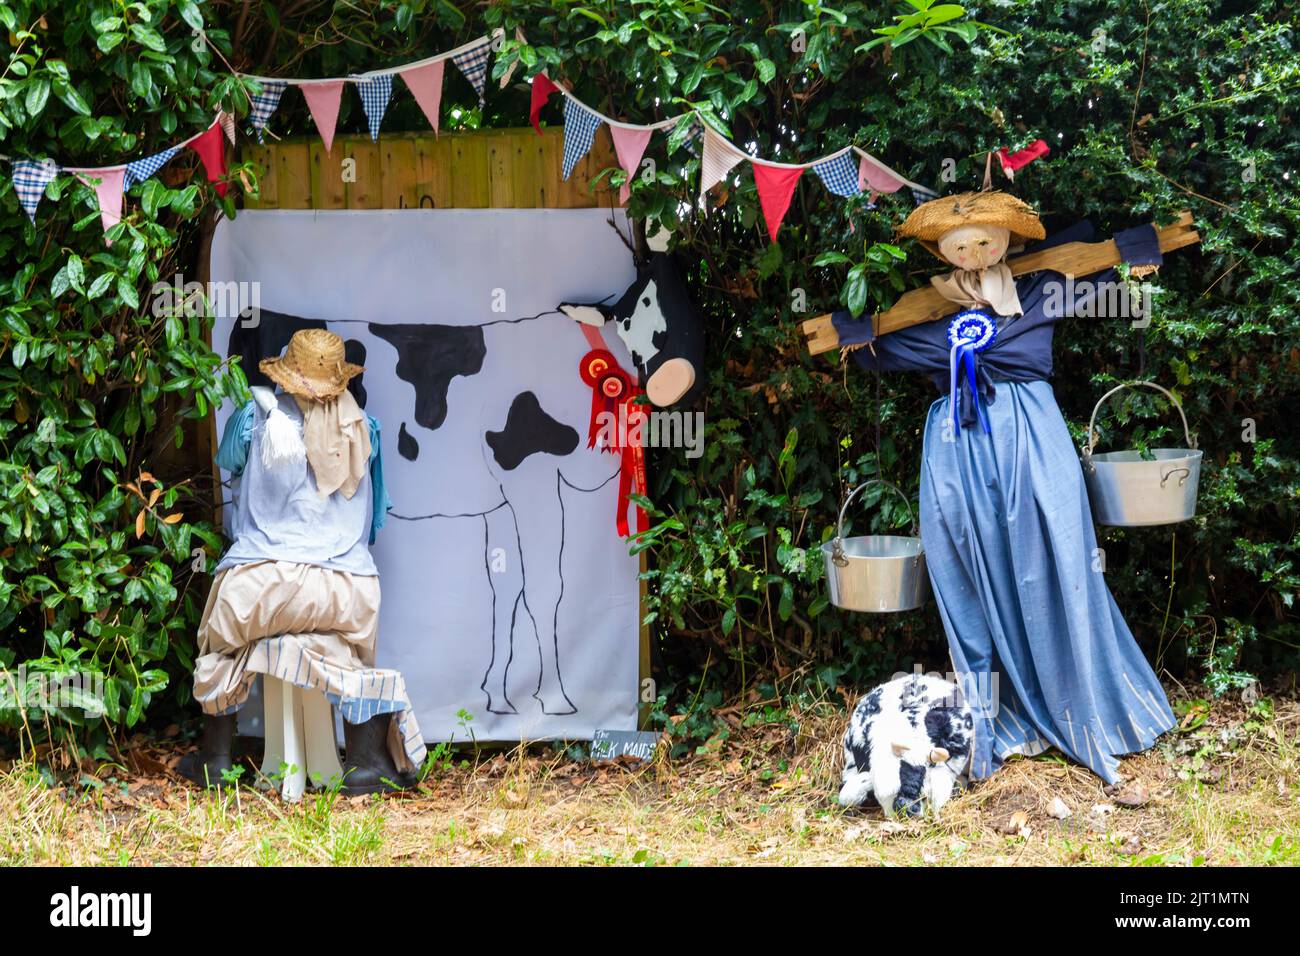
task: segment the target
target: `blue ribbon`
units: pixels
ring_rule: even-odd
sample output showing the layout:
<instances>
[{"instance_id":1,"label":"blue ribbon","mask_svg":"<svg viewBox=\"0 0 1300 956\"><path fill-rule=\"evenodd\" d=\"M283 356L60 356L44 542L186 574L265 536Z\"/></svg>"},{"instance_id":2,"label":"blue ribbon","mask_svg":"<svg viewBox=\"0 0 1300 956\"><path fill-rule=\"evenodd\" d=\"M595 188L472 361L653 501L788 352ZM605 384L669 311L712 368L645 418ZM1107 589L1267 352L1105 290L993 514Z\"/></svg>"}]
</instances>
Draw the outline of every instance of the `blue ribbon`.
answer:
<instances>
[{"instance_id":1,"label":"blue ribbon","mask_svg":"<svg viewBox=\"0 0 1300 956\"><path fill-rule=\"evenodd\" d=\"M976 354L984 350L995 341L997 333L996 324L990 316L979 310L967 310L955 316L948 330L948 339L951 345L950 358L950 413L954 434L960 431L960 370L964 367L973 405L985 433L990 435L991 431L984 408L980 401L976 367Z\"/></svg>"}]
</instances>

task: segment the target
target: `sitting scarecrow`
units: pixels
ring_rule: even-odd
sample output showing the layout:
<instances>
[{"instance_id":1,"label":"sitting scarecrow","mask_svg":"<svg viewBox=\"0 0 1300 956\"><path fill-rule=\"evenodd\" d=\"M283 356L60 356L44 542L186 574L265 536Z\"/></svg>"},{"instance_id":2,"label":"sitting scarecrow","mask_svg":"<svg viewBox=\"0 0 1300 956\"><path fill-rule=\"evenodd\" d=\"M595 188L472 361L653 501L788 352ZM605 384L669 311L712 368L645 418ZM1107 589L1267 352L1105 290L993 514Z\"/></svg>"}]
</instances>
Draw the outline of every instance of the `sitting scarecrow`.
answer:
<instances>
[{"instance_id":1,"label":"sitting scarecrow","mask_svg":"<svg viewBox=\"0 0 1300 956\"><path fill-rule=\"evenodd\" d=\"M227 528L234 542L222 558L199 626L193 693L205 713L201 748L181 760L180 773L201 785L218 786L232 766L231 751L238 709L243 705L258 673L324 694L343 714L345 735L344 794L372 793L391 788L421 764L426 751L399 672L374 667L380 604L379 574L368 547L384 522L388 503L383 481L378 422L362 411L346 384L364 369L345 361L343 339L321 328L295 332L282 357L262 360L260 370L280 387L253 389L254 397L227 422L216 463L237 478L233 514Z\"/></svg>"},{"instance_id":2,"label":"sitting scarecrow","mask_svg":"<svg viewBox=\"0 0 1300 956\"><path fill-rule=\"evenodd\" d=\"M958 269L935 278L922 299L942 297L929 319L881 336L872 321L837 312L831 318L838 341L867 369L928 372L943 395L928 410L920 480L921 534L937 605L947 634L953 664L975 718L969 770L972 779L988 777L1007 757L1055 747L1111 783L1117 780L1118 756L1145 750L1176 723L1164 691L1125 622L1094 559L1097 544L1080 462L1051 386L1053 329L1056 321L1075 316L1106 317L1098 283L1119 281L1114 269L1069 282L1050 268L1023 274L1004 260L1009 247L1046 238L1035 210L1006 193L982 192L945 197L919 206L900 229ZM1154 228L1146 224L1114 236L1119 259L1144 269L1161 263L1161 246ZM1090 238L1092 228L1085 222L1032 247L1032 251Z\"/></svg>"}]
</instances>

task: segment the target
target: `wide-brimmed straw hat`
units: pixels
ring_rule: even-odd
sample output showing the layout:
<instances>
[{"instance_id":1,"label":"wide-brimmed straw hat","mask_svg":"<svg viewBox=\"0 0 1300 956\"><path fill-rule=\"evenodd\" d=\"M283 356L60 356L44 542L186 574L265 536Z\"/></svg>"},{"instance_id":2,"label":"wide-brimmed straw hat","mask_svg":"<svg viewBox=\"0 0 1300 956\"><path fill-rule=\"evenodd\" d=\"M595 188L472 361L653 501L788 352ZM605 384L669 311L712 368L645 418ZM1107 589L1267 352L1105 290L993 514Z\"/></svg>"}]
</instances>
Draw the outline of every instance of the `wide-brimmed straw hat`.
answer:
<instances>
[{"instance_id":1,"label":"wide-brimmed straw hat","mask_svg":"<svg viewBox=\"0 0 1300 956\"><path fill-rule=\"evenodd\" d=\"M1045 238L1045 231L1035 210L1012 195L998 191L983 191L962 193L929 201L917 207L898 230L899 235L916 238L934 254L939 255L938 241L944 234L958 227L968 225L988 225L1008 228L1014 245L1030 240Z\"/></svg>"},{"instance_id":2,"label":"wide-brimmed straw hat","mask_svg":"<svg viewBox=\"0 0 1300 956\"><path fill-rule=\"evenodd\" d=\"M364 371L364 367L345 361L345 344L338 335L323 329L312 328L300 330L294 333L282 357L263 359L259 364L260 371L290 394L318 401L326 401L341 394L351 379Z\"/></svg>"}]
</instances>

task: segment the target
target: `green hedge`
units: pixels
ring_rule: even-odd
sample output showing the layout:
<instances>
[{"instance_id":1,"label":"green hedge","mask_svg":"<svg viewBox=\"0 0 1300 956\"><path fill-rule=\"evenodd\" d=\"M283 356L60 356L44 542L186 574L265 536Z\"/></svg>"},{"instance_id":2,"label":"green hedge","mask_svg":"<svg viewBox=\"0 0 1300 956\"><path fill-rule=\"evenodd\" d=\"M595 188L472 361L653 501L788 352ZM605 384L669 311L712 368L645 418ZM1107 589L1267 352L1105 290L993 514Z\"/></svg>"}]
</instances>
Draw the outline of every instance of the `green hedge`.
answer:
<instances>
[{"instance_id":1,"label":"green hedge","mask_svg":"<svg viewBox=\"0 0 1300 956\"><path fill-rule=\"evenodd\" d=\"M1297 436L1292 424L1300 365L1297 310L1296 93L1300 70L1292 5L1272 2L1081 3L1045 0L972 4L648 3L416 3L259 5L154 1L129 3L0 3L11 49L0 91L0 151L90 165L148 153L206 125L218 103L243 104L223 60L253 72L332 76L429 55L499 25L508 36L492 75L520 61L510 89L490 88L486 110L449 70L443 126L522 126L529 96L517 83L544 65L599 109L646 122L694 106L766 157L805 158L856 142L915 180L949 191L979 187L986 150L1046 138L1053 154L1020 172L1013 190L1055 221L1088 216L1103 231L1192 209L1205 241L1168 258L1150 328L1068 322L1057 331L1056 394L1077 435L1097 397L1115 381L1146 375L1178 391L1207 454L1196 521L1171 528L1103 532L1109 583L1140 640L1167 668L1223 687L1297 663ZM870 377L803 350L797 323L840 302L879 308L934 271L921 249L891 246L892 229L912 206L907 194L844 203L805 174L777 244L767 242L750 177L695 211L699 160L658 136L649 147L658 175L634 181L630 213L673 226L709 329L705 456L655 455L651 496L659 512L652 550L651 611L672 710L759 686L856 685L915 661L943 667L942 631L933 613L881 620L826 608L817 545L828 536L843 489L878 473L915 491L923 414L935 393L918 377ZM211 405L242 393L242 377L219 366L206 347L203 321L153 318L146 295L156 276L192 275L216 206L200 175L132 189L122 239L104 250L91 191L65 176L31 228L5 178L0 194L5 273L0 278L0 490L8 497L0 512L0 663L52 670L94 662L114 678L114 714L97 728L133 724L157 695L183 704L196 607L208 582L191 568L194 546L220 547L205 519L212 489L207 464L165 453ZM1168 407L1138 394L1122 403L1111 434L1145 442L1171 433ZM278 132L311 132L301 100L287 95L275 119ZM398 91L384 128L425 128L416 106ZM164 488L137 534L139 472L151 472ZM356 98L345 96L341 129L365 128ZM874 509L876 528L901 526L901 505ZM195 39L201 26L222 57Z\"/></svg>"}]
</instances>

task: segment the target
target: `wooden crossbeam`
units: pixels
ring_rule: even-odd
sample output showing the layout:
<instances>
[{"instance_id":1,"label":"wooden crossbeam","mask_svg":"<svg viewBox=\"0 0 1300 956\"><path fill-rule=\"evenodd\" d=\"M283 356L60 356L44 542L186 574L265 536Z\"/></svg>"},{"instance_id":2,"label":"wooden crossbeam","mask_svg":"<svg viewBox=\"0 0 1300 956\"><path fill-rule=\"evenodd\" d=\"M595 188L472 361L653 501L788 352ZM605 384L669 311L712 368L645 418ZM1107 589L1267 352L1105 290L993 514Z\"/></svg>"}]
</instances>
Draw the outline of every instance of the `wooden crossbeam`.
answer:
<instances>
[{"instance_id":1,"label":"wooden crossbeam","mask_svg":"<svg viewBox=\"0 0 1300 956\"><path fill-rule=\"evenodd\" d=\"M1086 276L1117 265L1123 260L1114 239L1094 243L1072 242L1007 260L1014 277L1042 270L1051 270L1074 276ZM957 307L931 286L906 292L890 309L873 316L878 336L951 315ZM1191 211L1183 210L1175 223L1157 230L1160 251L1165 253L1201 242L1193 225ZM840 347L838 337L828 313L805 321L802 326L811 355L821 354Z\"/></svg>"}]
</instances>

